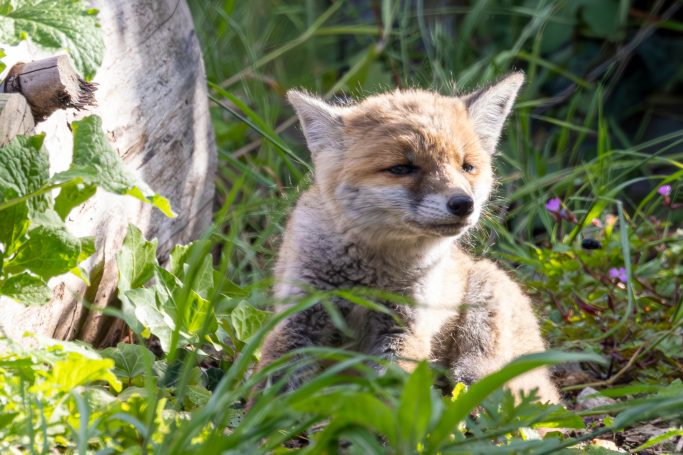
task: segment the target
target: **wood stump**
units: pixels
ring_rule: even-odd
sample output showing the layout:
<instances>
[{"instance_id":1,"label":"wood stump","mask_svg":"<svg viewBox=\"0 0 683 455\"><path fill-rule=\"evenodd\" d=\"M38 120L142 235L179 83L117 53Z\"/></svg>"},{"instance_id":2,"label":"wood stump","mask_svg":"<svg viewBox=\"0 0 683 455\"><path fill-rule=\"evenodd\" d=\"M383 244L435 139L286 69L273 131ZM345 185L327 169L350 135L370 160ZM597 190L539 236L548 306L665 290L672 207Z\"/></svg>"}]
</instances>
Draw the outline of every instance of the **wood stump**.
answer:
<instances>
[{"instance_id":1,"label":"wood stump","mask_svg":"<svg viewBox=\"0 0 683 455\"><path fill-rule=\"evenodd\" d=\"M32 116L36 122L46 120L55 110L73 108L80 110L95 105L94 93L96 86L83 80L75 71L67 55L58 55L48 58L26 63L18 63L11 68L7 77L4 82L4 91L12 93L22 93L31 107Z\"/></svg>"},{"instance_id":2,"label":"wood stump","mask_svg":"<svg viewBox=\"0 0 683 455\"><path fill-rule=\"evenodd\" d=\"M184 0L98 0L91 3L98 9L106 46L104 61L93 82L98 83L97 107L82 111L56 111L34 129L46 133L45 145L50 155L51 172L63 171L70 164L72 143L68 123L91 113L99 115L111 142L130 170L135 172L156 191L169 199L178 218L168 219L156 209L130 197L118 196L99 190L95 196L70 214L66 224L73 234L80 236L95 235L97 253L83 264L91 273L91 284L88 288L79 278L68 274L50 280L54 298L43 307L27 307L0 296L0 327L7 336L18 339L27 331L59 339L82 339L97 346L116 344L126 327L121 321L105 316L98 310L114 304L118 273L115 258L130 222L139 227L148 238L159 238L159 254L162 259L175 244L189 242L198 237L211 223L216 153L209 113L204 67L190 12ZM28 62L49 56L25 43L12 49L0 43L7 53L5 61L9 67L18 61ZM84 300L94 306L90 311L80 304Z\"/></svg>"}]
</instances>

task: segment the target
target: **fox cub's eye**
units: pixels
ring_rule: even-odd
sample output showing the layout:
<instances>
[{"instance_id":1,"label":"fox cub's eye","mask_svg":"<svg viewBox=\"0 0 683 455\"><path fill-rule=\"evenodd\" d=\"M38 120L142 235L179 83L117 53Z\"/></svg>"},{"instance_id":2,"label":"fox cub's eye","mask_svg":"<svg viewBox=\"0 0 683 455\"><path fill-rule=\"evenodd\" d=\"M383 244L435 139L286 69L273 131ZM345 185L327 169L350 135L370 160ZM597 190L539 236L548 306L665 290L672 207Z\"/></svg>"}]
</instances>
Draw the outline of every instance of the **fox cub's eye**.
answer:
<instances>
[{"instance_id":1,"label":"fox cub's eye","mask_svg":"<svg viewBox=\"0 0 683 455\"><path fill-rule=\"evenodd\" d=\"M473 172L474 170L474 166L468 163L464 163L462 166L462 169L467 173Z\"/></svg>"},{"instance_id":2,"label":"fox cub's eye","mask_svg":"<svg viewBox=\"0 0 683 455\"><path fill-rule=\"evenodd\" d=\"M419 168L416 166L409 164L405 165L395 165L385 170L394 175L408 175L416 172Z\"/></svg>"}]
</instances>

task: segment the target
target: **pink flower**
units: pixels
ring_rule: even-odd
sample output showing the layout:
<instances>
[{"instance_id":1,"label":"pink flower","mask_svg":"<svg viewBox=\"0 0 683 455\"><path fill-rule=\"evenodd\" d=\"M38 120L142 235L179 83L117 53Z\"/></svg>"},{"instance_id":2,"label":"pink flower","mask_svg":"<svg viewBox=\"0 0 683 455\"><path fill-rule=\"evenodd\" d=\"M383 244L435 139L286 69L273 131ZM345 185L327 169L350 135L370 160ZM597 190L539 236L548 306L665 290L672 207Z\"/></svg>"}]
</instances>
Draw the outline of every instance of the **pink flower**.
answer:
<instances>
[{"instance_id":1,"label":"pink flower","mask_svg":"<svg viewBox=\"0 0 683 455\"><path fill-rule=\"evenodd\" d=\"M663 185L657 190L658 194L662 195L663 196L669 196L671 193L672 189L671 185Z\"/></svg>"},{"instance_id":2,"label":"pink flower","mask_svg":"<svg viewBox=\"0 0 683 455\"><path fill-rule=\"evenodd\" d=\"M616 279L623 283L626 283L628 279L627 274L627 273L624 267L620 267L622 268L610 268L609 271L609 276L614 279Z\"/></svg>"},{"instance_id":3,"label":"pink flower","mask_svg":"<svg viewBox=\"0 0 683 455\"><path fill-rule=\"evenodd\" d=\"M560 212L562 203L560 198L556 197L556 198L549 199L546 204L545 207L549 212L554 213L558 213Z\"/></svg>"}]
</instances>

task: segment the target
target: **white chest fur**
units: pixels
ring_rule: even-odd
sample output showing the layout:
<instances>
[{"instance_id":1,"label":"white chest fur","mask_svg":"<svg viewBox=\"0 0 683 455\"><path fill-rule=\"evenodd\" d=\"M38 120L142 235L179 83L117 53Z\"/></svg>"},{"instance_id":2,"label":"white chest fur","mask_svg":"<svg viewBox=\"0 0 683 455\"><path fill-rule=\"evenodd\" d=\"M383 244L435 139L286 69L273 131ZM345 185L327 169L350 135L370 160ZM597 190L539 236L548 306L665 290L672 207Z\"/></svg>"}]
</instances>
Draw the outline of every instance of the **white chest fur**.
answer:
<instances>
[{"instance_id":1,"label":"white chest fur","mask_svg":"<svg viewBox=\"0 0 683 455\"><path fill-rule=\"evenodd\" d=\"M414 324L412 329L418 337L430 338L439 331L441 327L448 319L457 314L463 297L466 283L465 274L457 273L454 262L447 256L433 267L416 288L414 298L416 307Z\"/></svg>"}]
</instances>

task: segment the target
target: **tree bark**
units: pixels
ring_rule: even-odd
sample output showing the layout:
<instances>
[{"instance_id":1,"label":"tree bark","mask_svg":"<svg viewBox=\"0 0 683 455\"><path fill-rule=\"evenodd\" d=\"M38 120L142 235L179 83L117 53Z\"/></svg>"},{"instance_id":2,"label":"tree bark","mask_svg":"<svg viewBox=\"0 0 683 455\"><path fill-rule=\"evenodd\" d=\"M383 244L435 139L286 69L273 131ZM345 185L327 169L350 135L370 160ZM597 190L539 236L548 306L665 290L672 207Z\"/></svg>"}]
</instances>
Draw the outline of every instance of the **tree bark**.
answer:
<instances>
[{"instance_id":1,"label":"tree bark","mask_svg":"<svg viewBox=\"0 0 683 455\"><path fill-rule=\"evenodd\" d=\"M18 135L30 134L34 127L34 120L29 106L25 98L19 94L10 94L0 93L0 147L5 145Z\"/></svg>"},{"instance_id":2,"label":"tree bark","mask_svg":"<svg viewBox=\"0 0 683 455\"><path fill-rule=\"evenodd\" d=\"M159 239L159 256L163 260L174 244L189 242L198 237L211 222L216 154L208 107L204 67L189 10L184 0L96 0L92 5L100 10L99 16L106 45L104 61L93 81L99 85L96 95L98 107L79 112L73 110L56 112L36 127L36 132L46 132L46 146L49 152L51 173L67 169L71 159L71 135L67 123L91 113L98 114L113 146L131 170L135 172L157 192L168 198L178 215L176 219L167 219L159 211L132 198L110 194L100 190L86 203L72 211L67 221L68 228L77 236L93 235L96 239L97 253L83 264L91 273L89 288L74 275L68 274L49 280L54 295L50 303L40 307L27 307L0 296L1 328L11 338L20 339L25 331L60 339L82 339L98 346L111 345L120 340L126 328L123 323L102 313L102 309L116 304L117 269L116 257L129 223L135 224L149 237ZM8 56L4 61L11 67L15 62L36 60L48 56L24 42L16 48L4 47Z\"/></svg>"}]
</instances>

